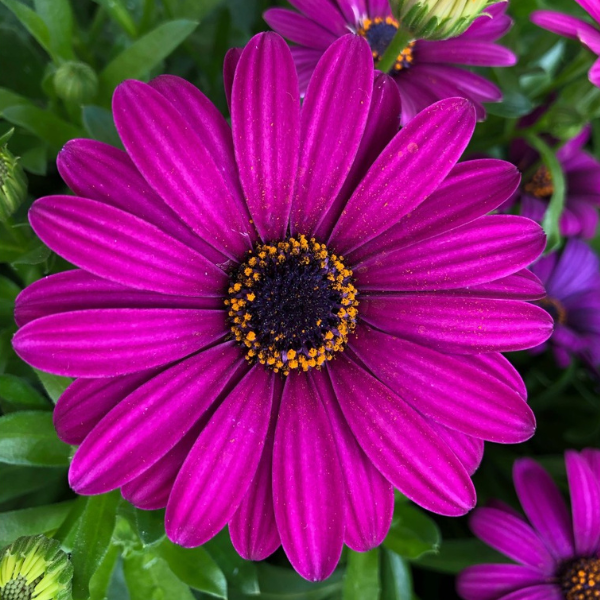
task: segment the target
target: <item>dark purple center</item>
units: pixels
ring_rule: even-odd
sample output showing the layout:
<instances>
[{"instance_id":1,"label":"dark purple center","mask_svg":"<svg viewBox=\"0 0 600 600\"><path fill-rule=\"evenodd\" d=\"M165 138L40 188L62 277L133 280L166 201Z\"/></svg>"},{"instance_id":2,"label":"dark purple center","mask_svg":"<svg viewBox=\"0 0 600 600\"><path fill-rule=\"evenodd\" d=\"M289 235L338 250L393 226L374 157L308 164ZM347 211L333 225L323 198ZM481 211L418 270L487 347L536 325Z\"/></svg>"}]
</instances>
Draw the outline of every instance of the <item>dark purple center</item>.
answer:
<instances>
[{"instance_id":1,"label":"dark purple center","mask_svg":"<svg viewBox=\"0 0 600 600\"><path fill-rule=\"evenodd\" d=\"M570 562L565 565L560 576L560 582L563 593L566 600L598 600L600 597L600 558L582 558Z\"/></svg>"}]
</instances>

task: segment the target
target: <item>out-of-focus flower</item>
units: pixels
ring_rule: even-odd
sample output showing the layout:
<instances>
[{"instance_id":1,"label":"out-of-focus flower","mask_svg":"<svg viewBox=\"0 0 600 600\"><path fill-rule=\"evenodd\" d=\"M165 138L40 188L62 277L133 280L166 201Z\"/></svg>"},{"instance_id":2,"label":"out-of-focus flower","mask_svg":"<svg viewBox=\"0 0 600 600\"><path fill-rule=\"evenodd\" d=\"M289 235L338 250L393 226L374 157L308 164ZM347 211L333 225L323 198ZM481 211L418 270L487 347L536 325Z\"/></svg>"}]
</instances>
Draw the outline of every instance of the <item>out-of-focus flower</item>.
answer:
<instances>
[{"instance_id":1,"label":"out-of-focus flower","mask_svg":"<svg viewBox=\"0 0 600 600\"><path fill-rule=\"evenodd\" d=\"M561 234L566 237L575 236L590 238L594 236L598 225L598 210L600 206L600 162L583 149L590 137L591 127L586 127L575 137L567 142L556 154L566 179L566 191L565 204L560 223ZM552 176L547 167L540 164L540 155L525 141L519 138L511 146L510 159L523 174L523 180L519 191L509 204L520 201L521 205L520 214L541 223L547 210L549 201L554 191Z\"/></svg>"},{"instance_id":2,"label":"out-of-focus flower","mask_svg":"<svg viewBox=\"0 0 600 600\"><path fill-rule=\"evenodd\" d=\"M590 365L595 366L600 365L600 265L597 255L582 241L574 239L568 241L562 252L555 252L541 259L532 266L532 270L546 286L547 297L540 302L555 318L555 330L549 341L536 349L542 351L549 345L553 348L558 363L563 369L569 365L573 356L578 356Z\"/></svg>"},{"instance_id":3,"label":"out-of-focus flower","mask_svg":"<svg viewBox=\"0 0 600 600\"><path fill-rule=\"evenodd\" d=\"M71 600L71 582L73 574L73 568L66 554L62 551L58 542L41 535L36 536L21 537L0 552L0 598L8 600Z\"/></svg>"},{"instance_id":4,"label":"out-of-focus flower","mask_svg":"<svg viewBox=\"0 0 600 600\"><path fill-rule=\"evenodd\" d=\"M89 102L96 96L98 89L98 78L94 70L87 64L77 61L67 61L60 65L54 75L54 86L57 96L69 102L77 104L81 104Z\"/></svg>"},{"instance_id":5,"label":"out-of-focus flower","mask_svg":"<svg viewBox=\"0 0 600 600\"><path fill-rule=\"evenodd\" d=\"M543 28L565 37L578 40L596 55L600 55L600 29L581 19L563 13L545 10L539 10L532 14L531 19L534 23ZM596 22L596 24L600 24L600 3L596 0L574 0L582 6ZM600 57L589 71L589 79L595 85L600 87Z\"/></svg>"},{"instance_id":6,"label":"out-of-focus flower","mask_svg":"<svg viewBox=\"0 0 600 600\"><path fill-rule=\"evenodd\" d=\"M412 33L415 38L430 40L443 40L451 37L455 37L465 32L477 17L481 16L485 8L495 3L495 0L390 0L393 15L401 22L403 27Z\"/></svg>"},{"instance_id":7,"label":"out-of-focus flower","mask_svg":"<svg viewBox=\"0 0 600 600\"><path fill-rule=\"evenodd\" d=\"M509 444L530 438L535 425L521 378L499 352L533 347L550 337L553 322L547 312L529 302L545 296L539 280L524 268L542 253L546 241L540 226L522 217L489 214L517 188L520 175L512 164L491 159L457 164L476 126L471 103L458 97L430 106L394 137L399 101L397 88L387 75L375 75L368 43L350 34L333 43L317 66L302 105L292 53L278 34L258 34L229 66L232 128L201 92L180 78L161 76L149 84L128 80L114 92L114 118L127 153L91 140L72 140L59 155L59 171L76 195L41 198L32 207L29 220L41 240L80 269L45 278L26 289L17 299L15 349L23 359L42 370L79 377L59 400L54 415L60 438L79 446L70 468L70 483L79 494L97 494L121 487L123 495L139 508L165 508L168 537L185 547L203 544L228 524L235 548L247 559L263 559L282 544L294 568L311 581L329 576L337 564L344 544L362 552L381 543L391 523L394 486L423 507L445 515L465 514L476 502L470 475L478 466L486 439Z\"/></svg>"},{"instance_id":8,"label":"out-of-focus flower","mask_svg":"<svg viewBox=\"0 0 600 600\"><path fill-rule=\"evenodd\" d=\"M27 178L17 158L7 149L7 142L12 134L12 130L8 133L0 138L0 222L5 222L18 208L26 198L27 194Z\"/></svg>"},{"instance_id":9,"label":"out-of-focus flower","mask_svg":"<svg viewBox=\"0 0 600 600\"><path fill-rule=\"evenodd\" d=\"M581 453L570 450L564 453L571 498L571 516L559 490L547 472L536 462L528 458L516 461L513 474L516 491L527 520L515 510L500 502L494 502L488 507L477 509L471 517L470 525L476 536L519 564L485 564L469 567L459 575L457 586L459 594L466 600L591 600L600 597L600 495L600 450L585 449Z\"/></svg>"},{"instance_id":10,"label":"out-of-focus flower","mask_svg":"<svg viewBox=\"0 0 600 600\"><path fill-rule=\"evenodd\" d=\"M484 119L486 114L482 102L499 102L503 98L500 89L485 78L455 65L472 66L510 66L516 64L516 56L509 50L494 43L510 29L512 21L505 13L507 2L499 2L489 7L484 15L476 19L463 35L444 41L427 41L416 38L402 50L389 74L395 79L402 97L401 120L404 126L421 110L441 99L451 97L465 97L475 104L478 119ZM308 0L295 0L291 2L300 12L276 8L266 11L264 18L273 29L296 44L292 50L299 74L301 93L305 92L314 68L327 47L350 30L359 34L369 42L375 63L379 61L398 30L399 23L392 15L388 0L341 0L316 3Z\"/></svg>"}]
</instances>

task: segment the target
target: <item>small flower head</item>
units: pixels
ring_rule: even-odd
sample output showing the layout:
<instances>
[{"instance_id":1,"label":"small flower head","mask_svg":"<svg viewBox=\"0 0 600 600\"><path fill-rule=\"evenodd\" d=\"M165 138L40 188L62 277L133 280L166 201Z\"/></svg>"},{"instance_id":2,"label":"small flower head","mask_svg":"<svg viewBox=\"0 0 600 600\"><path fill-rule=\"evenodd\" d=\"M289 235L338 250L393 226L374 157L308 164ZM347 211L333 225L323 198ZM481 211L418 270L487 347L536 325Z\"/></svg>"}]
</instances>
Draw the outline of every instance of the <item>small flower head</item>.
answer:
<instances>
[{"instance_id":1,"label":"small flower head","mask_svg":"<svg viewBox=\"0 0 600 600\"><path fill-rule=\"evenodd\" d=\"M67 556L61 549L58 541L47 538L42 535L17 538L15 542L5 548L0 555L0 599L5 600L69 600L71 596L71 581L73 574L73 568Z\"/></svg>"},{"instance_id":2,"label":"small flower head","mask_svg":"<svg viewBox=\"0 0 600 600\"><path fill-rule=\"evenodd\" d=\"M90 101L96 96L98 88L98 79L94 70L87 64L77 61L67 61L60 66L54 75L54 86L57 96L66 101L76 104L82 104Z\"/></svg>"},{"instance_id":3,"label":"small flower head","mask_svg":"<svg viewBox=\"0 0 600 600\"><path fill-rule=\"evenodd\" d=\"M18 162L18 158L13 155L8 149L6 143L12 134L12 130L0 138L0 222L6 221L17 209L26 198L27 190L27 180L22 168Z\"/></svg>"},{"instance_id":4,"label":"small flower head","mask_svg":"<svg viewBox=\"0 0 600 600\"><path fill-rule=\"evenodd\" d=\"M442 40L457 36L465 32L477 17L483 13L484 9L493 4L495 0L391 0L393 14L402 22L403 27L413 33L415 38L433 40Z\"/></svg>"}]
</instances>

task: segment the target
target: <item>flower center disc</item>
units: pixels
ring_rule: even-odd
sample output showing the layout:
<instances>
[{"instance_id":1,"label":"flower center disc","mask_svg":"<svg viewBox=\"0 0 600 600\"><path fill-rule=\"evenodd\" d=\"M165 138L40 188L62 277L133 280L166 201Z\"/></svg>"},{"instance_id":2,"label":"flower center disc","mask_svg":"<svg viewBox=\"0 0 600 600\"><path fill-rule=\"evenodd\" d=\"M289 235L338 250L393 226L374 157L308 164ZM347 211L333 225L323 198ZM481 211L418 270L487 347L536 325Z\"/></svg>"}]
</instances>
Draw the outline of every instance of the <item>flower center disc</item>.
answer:
<instances>
[{"instance_id":1,"label":"flower center disc","mask_svg":"<svg viewBox=\"0 0 600 600\"><path fill-rule=\"evenodd\" d=\"M371 48L373 57L376 64L381 59L395 35L399 26L398 21L391 17L377 17L374 19L365 19L358 30L358 34L365 38L368 42ZM413 64L413 48L416 42L412 41L406 46L398 56L394 65L391 71L398 72L408 68Z\"/></svg>"},{"instance_id":2,"label":"flower center disc","mask_svg":"<svg viewBox=\"0 0 600 600\"><path fill-rule=\"evenodd\" d=\"M600 598L600 559L596 558L583 558L568 564L561 578L561 585L565 600L591 600Z\"/></svg>"},{"instance_id":3,"label":"flower center disc","mask_svg":"<svg viewBox=\"0 0 600 600\"><path fill-rule=\"evenodd\" d=\"M258 244L248 253L244 262L232 273L226 303L232 333L245 350L248 362L257 362L285 375L295 369L306 371L320 367L344 349L349 335L356 327L358 301L356 299L357 291L352 282L352 271L344 266L343 257L331 253L324 244L301 235L275 244Z\"/></svg>"},{"instance_id":4,"label":"flower center disc","mask_svg":"<svg viewBox=\"0 0 600 600\"><path fill-rule=\"evenodd\" d=\"M525 191L537 198L544 199L549 199L554 192L554 186L552 176L550 172L546 166L541 166L535 173L530 180L525 186Z\"/></svg>"}]
</instances>

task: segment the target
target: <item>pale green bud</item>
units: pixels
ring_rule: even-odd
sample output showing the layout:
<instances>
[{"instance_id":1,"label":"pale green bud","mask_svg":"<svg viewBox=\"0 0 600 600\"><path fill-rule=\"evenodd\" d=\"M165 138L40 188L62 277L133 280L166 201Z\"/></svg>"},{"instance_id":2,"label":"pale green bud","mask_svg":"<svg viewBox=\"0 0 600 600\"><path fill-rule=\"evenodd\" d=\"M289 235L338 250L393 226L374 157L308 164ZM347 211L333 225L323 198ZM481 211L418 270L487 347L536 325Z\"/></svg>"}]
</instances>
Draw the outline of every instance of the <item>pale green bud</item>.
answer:
<instances>
[{"instance_id":1,"label":"pale green bud","mask_svg":"<svg viewBox=\"0 0 600 600\"><path fill-rule=\"evenodd\" d=\"M73 575L73 567L66 554L61 550L59 542L41 535L19 538L0 552L0 599L6 600L71 600L71 582Z\"/></svg>"},{"instance_id":2,"label":"pale green bud","mask_svg":"<svg viewBox=\"0 0 600 600\"><path fill-rule=\"evenodd\" d=\"M497 2L497 0L391 0L391 4L394 15L401 23L403 28L411 32L415 39L442 40L460 35L471 25L476 18L482 14L485 8Z\"/></svg>"},{"instance_id":3,"label":"pale green bud","mask_svg":"<svg viewBox=\"0 0 600 600\"><path fill-rule=\"evenodd\" d=\"M25 199L27 194L27 179L23 170L19 163L17 158L8 150L6 143L12 134L12 130L0 138L0 222L5 222L17 209Z\"/></svg>"},{"instance_id":4,"label":"pale green bud","mask_svg":"<svg viewBox=\"0 0 600 600\"><path fill-rule=\"evenodd\" d=\"M54 86L57 96L66 101L76 104L83 104L92 101L98 92L98 78L94 70L88 65L84 63L76 61L65 61L57 70L54 75Z\"/></svg>"}]
</instances>

